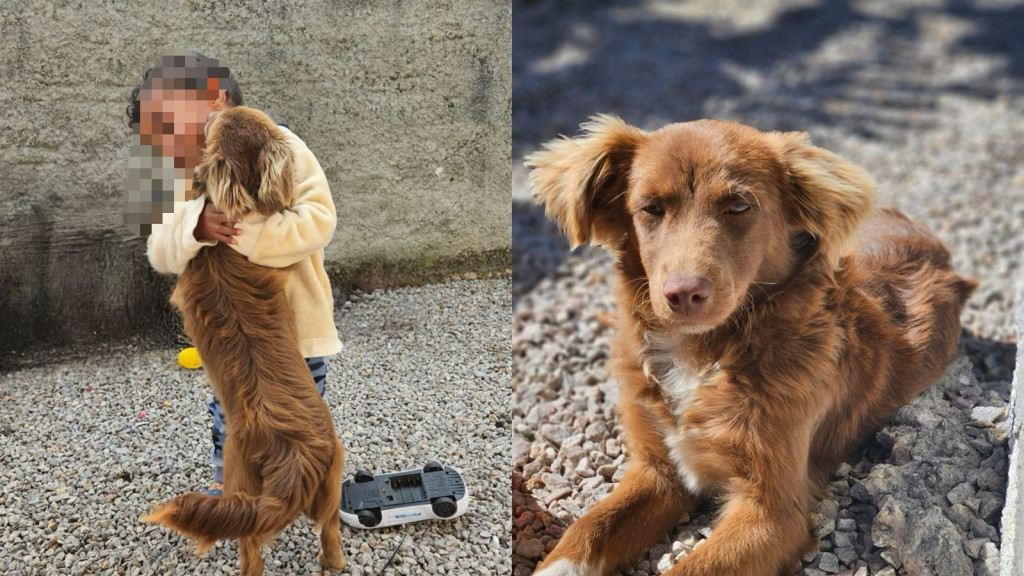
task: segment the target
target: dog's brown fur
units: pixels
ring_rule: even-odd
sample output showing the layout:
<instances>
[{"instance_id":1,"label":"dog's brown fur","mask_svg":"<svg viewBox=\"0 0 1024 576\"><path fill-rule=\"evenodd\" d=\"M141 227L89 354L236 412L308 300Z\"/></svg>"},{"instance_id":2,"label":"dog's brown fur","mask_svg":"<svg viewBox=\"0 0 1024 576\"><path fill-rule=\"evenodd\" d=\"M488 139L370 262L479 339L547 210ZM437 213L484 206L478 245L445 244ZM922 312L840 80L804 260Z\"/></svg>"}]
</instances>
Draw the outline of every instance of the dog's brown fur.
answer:
<instances>
[{"instance_id":1,"label":"dog's brown fur","mask_svg":"<svg viewBox=\"0 0 1024 576\"><path fill-rule=\"evenodd\" d=\"M180 276L171 301L182 312L185 329L195 343L225 414L228 432L224 450L224 497L193 493L178 496L142 520L166 525L196 539L201 553L221 539L240 538L240 569L242 576L256 576L264 571L260 548L303 512L321 529L321 565L333 569L344 568L339 513L344 456L329 409L320 397L299 349L295 319L283 288L289 270L257 266L223 242L201 250ZM256 211L268 214L292 205L291 154L279 128L262 112L237 106L219 114L209 123L206 152L196 171L194 192L209 194L210 201L233 217Z\"/></svg>"},{"instance_id":2,"label":"dog's brown fur","mask_svg":"<svg viewBox=\"0 0 1024 576\"><path fill-rule=\"evenodd\" d=\"M961 306L977 284L952 272L949 252L932 233L893 210L874 209L875 187L866 172L811 144L804 133L766 133L738 124L714 121L674 124L648 134L613 117L599 116L578 139L558 139L528 158L536 198L576 246L589 241L606 246L616 255L618 320L611 369L621 388L620 412L631 459L622 484L571 526L537 572L545 576L606 574L658 540L703 498L714 497L720 504L712 537L666 573L672 576L771 576L790 574L799 557L815 544L808 518L829 472L900 407L939 378L957 350ZM668 304L668 279L675 273L698 274L710 281L710 294L696 312L677 312Z\"/></svg>"}]
</instances>

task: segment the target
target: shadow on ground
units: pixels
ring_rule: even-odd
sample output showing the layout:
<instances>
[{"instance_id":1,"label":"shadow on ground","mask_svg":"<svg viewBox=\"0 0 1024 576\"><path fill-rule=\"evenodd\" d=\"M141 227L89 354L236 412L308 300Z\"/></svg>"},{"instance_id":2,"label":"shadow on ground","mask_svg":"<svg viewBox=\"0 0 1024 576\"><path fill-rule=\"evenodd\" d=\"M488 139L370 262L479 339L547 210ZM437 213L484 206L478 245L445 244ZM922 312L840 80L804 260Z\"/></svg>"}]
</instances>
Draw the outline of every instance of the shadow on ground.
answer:
<instances>
[{"instance_id":1,"label":"shadow on ground","mask_svg":"<svg viewBox=\"0 0 1024 576\"><path fill-rule=\"evenodd\" d=\"M512 289L513 307L522 294L530 291L542 279L553 274L565 260L569 253L568 241L562 236L555 224L545 218L543 208L532 203L519 201L512 201Z\"/></svg>"},{"instance_id":2,"label":"shadow on ground","mask_svg":"<svg viewBox=\"0 0 1024 576\"><path fill-rule=\"evenodd\" d=\"M513 13L513 152L516 159L558 133L574 134L585 115L613 111L634 124L650 127L669 122L712 116L731 118L774 129L807 129L809 124L831 125L868 138L898 137L903 131L926 128L942 94L967 94L986 98L1022 93L1024 74L1024 35L1019 33L1019 23L1024 21L1024 4L1015 1L991 7L977 2L955 1L901 6L897 3L827 0L804 2L766 2L740 8L725 1L715 10L700 2L609 2L525 0L515 2Z\"/></svg>"}]
</instances>

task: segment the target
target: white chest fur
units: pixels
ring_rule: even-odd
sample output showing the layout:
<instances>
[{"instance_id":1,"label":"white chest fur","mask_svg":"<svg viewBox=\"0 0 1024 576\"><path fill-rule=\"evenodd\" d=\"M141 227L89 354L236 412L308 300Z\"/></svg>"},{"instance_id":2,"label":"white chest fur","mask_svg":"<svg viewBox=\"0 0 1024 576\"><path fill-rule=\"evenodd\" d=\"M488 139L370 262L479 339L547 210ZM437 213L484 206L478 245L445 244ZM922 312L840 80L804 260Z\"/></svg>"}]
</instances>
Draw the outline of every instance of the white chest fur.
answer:
<instances>
[{"instance_id":1,"label":"white chest fur","mask_svg":"<svg viewBox=\"0 0 1024 576\"><path fill-rule=\"evenodd\" d=\"M699 439L700 430L685 420L684 415L696 392L719 367L694 367L681 355L682 345L676 337L650 332L644 336L646 345L643 355L643 367L646 376L658 384L673 416L673 422L664 424L660 430L671 457L675 463L681 479L692 492L699 493L705 486L694 467Z\"/></svg>"}]
</instances>

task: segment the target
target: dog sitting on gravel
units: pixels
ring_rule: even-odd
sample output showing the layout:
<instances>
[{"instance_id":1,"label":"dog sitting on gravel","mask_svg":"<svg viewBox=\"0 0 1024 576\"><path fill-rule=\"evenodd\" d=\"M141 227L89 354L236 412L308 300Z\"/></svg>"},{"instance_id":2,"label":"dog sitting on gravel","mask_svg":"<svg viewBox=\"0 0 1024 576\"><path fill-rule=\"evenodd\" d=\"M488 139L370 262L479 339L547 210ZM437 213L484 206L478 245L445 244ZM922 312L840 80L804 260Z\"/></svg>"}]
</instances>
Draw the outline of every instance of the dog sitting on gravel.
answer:
<instances>
[{"instance_id":1,"label":"dog sitting on gravel","mask_svg":"<svg viewBox=\"0 0 1024 576\"><path fill-rule=\"evenodd\" d=\"M628 470L616 489L571 526L535 573L544 576L605 575L660 539L704 498L718 504L712 536L666 573L672 576L773 576L793 573L800 557L816 545L809 517L831 471L899 408L938 379L957 351L960 309L977 284L952 272L949 252L935 235L894 210L874 208L875 186L865 171L810 143L805 133L767 133L739 124L710 120L673 124L649 134L614 117L597 116L580 137L556 139L528 158L535 198L575 246L588 242L606 247L616 255L618 320L610 367L621 388L620 414L630 455Z\"/></svg>"},{"instance_id":2,"label":"dog sitting on gravel","mask_svg":"<svg viewBox=\"0 0 1024 576\"><path fill-rule=\"evenodd\" d=\"M185 330L194 341L226 414L228 432L224 454L224 497L192 493L180 495L142 519L162 524L196 539L201 554L220 539L240 539L240 571L243 576L259 576L265 567L259 549L303 512L320 528L320 563L331 570L344 568L339 512L344 456L328 407L320 397L299 348L295 317L284 290L289 270L255 265L229 245L222 243L202 249L179 277L171 302L182 312ZM194 193L203 194L233 219L253 212L271 214L292 206L292 157L282 132L265 113L249 108L232 106L209 120L205 153L194 175Z\"/></svg>"}]
</instances>

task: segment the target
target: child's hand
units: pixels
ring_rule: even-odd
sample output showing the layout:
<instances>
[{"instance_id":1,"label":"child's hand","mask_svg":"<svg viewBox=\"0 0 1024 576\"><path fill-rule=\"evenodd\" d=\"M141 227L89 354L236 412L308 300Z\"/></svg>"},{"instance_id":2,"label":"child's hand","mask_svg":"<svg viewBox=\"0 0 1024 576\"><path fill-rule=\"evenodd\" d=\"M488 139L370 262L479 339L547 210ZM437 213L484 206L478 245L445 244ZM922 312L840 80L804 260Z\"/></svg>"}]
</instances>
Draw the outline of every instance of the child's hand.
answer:
<instances>
[{"instance_id":1,"label":"child's hand","mask_svg":"<svg viewBox=\"0 0 1024 576\"><path fill-rule=\"evenodd\" d=\"M234 228L233 224L241 220L229 220L226 214L214 206L211 202L207 201L197 224L193 232L194 237L199 241L216 241L236 244L235 236L241 233L240 229Z\"/></svg>"}]
</instances>

